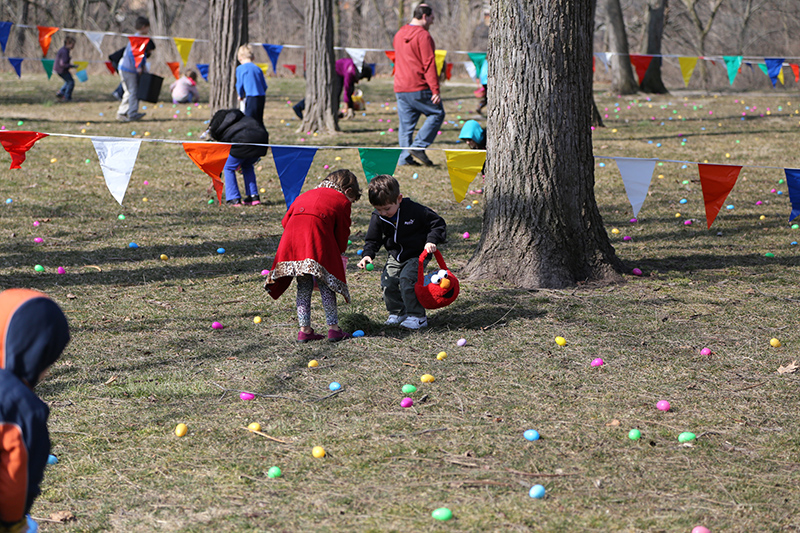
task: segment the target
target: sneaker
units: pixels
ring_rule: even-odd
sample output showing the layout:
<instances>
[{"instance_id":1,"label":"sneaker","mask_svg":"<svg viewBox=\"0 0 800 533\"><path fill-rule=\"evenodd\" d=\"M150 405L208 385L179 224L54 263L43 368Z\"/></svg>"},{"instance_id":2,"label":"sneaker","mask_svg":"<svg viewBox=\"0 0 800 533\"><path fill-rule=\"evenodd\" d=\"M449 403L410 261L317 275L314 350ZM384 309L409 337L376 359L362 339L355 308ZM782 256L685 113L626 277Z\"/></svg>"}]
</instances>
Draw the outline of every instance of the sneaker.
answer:
<instances>
[{"instance_id":1,"label":"sneaker","mask_svg":"<svg viewBox=\"0 0 800 533\"><path fill-rule=\"evenodd\" d=\"M305 343L311 341L322 340L324 337L324 335L316 334L312 328L311 333L306 333L301 330L298 333L298 342Z\"/></svg>"},{"instance_id":2,"label":"sneaker","mask_svg":"<svg viewBox=\"0 0 800 533\"><path fill-rule=\"evenodd\" d=\"M412 156L419 160L423 164L426 166L434 166L434 164L427 156L424 150L411 150L410 152Z\"/></svg>"},{"instance_id":3,"label":"sneaker","mask_svg":"<svg viewBox=\"0 0 800 533\"><path fill-rule=\"evenodd\" d=\"M233 207L243 207L243 202L242 204L241 199L231 199L233 200L228 200L227 199L226 204Z\"/></svg>"},{"instance_id":4,"label":"sneaker","mask_svg":"<svg viewBox=\"0 0 800 533\"><path fill-rule=\"evenodd\" d=\"M138 113L138 112L131 116L129 116L129 120L132 121L137 121L143 118L146 114L147 113Z\"/></svg>"},{"instance_id":5,"label":"sneaker","mask_svg":"<svg viewBox=\"0 0 800 533\"><path fill-rule=\"evenodd\" d=\"M421 164L417 162L417 161L410 157L409 157L404 160L400 160L398 163L398 166L406 166L404 165L413 166L421 166Z\"/></svg>"},{"instance_id":6,"label":"sneaker","mask_svg":"<svg viewBox=\"0 0 800 533\"><path fill-rule=\"evenodd\" d=\"M428 325L427 317L419 317L409 316L399 324L404 328L414 330L429 326Z\"/></svg>"},{"instance_id":7,"label":"sneaker","mask_svg":"<svg viewBox=\"0 0 800 533\"><path fill-rule=\"evenodd\" d=\"M61 93L57 93L56 96L57 99L62 100L64 97L65 96Z\"/></svg>"},{"instance_id":8,"label":"sneaker","mask_svg":"<svg viewBox=\"0 0 800 533\"><path fill-rule=\"evenodd\" d=\"M339 330L329 329L328 336L328 342L336 342L350 337L350 335L343 330Z\"/></svg>"},{"instance_id":9,"label":"sneaker","mask_svg":"<svg viewBox=\"0 0 800 533\"><path fill-rule=\"evenodd\" d=\"M256 206L261 204L259 195L253 195L253 196L249 198L245 201L245 205Z\"/></svg>"},{"instance_id":10,"label":"sneaker","mask_svg":"<svg viewBox=\"0 0 800 533\"><path fill-rule=\"evenodd\" d=\"M385 325L392 326L401 324L407 317L407 315L400 315L390 314L386 321L385 320Z\"/></svg>"},{"instance_id":11,"label":"sneaker","mask_svg":"<svg viewBox=\"0 0 800 533\"><path fill-rule=\"evenodd\" d=\"M121 122L129 122L130 120L130 118L126 115L118 114L115 119Z\"/></svg>"}]
</instances>

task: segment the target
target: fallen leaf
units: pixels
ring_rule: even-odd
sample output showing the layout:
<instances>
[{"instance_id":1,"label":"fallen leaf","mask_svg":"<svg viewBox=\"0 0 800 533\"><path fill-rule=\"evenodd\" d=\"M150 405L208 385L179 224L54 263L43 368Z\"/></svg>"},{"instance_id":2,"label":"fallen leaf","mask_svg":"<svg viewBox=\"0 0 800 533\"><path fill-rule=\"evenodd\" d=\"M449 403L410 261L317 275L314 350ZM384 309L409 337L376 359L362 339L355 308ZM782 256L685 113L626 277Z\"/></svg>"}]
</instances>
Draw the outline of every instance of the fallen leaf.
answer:
<instances>
[{"instance_id":1,"label":"fallen leaf","mask_svg":"<svg viewBox=\"0 0 800 533\"><path fill-rule=\"evenodd\" d=\"M619 427L621 424L621 422L617 419L612 419L608 424L607 422L606 426L615 427Z\"/></svg>"},{"instance_id":2,"label":"fallen leaf","mask_svg":"<svg viewBox=\"0 0 800 533\"><path fill-rule=\"evenodd\" d=\"M71 293L68 293L67 296L68 299L76 299L77 297L77 296Z\"/></svg>"},{"instance_id":3,"label":"fallen leaf","mask_svg":"<svg viewBox=\"0 0 800 533\"><path fill-rule=\"evenodd\" d=\"M69 511L58 511L51 514L50 517L51 520L63 523L74 521L76 520L75 516Z\"/></svg>"},{"instance_id":4,"label":"fallen leaf","mask_svg":"<svg viewBox=\"0 0 800 533\"><path fill-rule=\"evenodd\" d=\"M115 375L111 377L105 382L105 385L108 385L112 383L117 380L117 376Z\"/></svg>"},{"instance_id":5,"label":"fallen leaf","mask_svg":"<svg viewBox=\"0 0 800 533\"><path fill-rule=\"evenodd\" d=\"M796 359L789 364L785 366L782 365L777 368L777 373L782 374L790 374L795 373L799 367Z\"/></svg>"}]
</instances>

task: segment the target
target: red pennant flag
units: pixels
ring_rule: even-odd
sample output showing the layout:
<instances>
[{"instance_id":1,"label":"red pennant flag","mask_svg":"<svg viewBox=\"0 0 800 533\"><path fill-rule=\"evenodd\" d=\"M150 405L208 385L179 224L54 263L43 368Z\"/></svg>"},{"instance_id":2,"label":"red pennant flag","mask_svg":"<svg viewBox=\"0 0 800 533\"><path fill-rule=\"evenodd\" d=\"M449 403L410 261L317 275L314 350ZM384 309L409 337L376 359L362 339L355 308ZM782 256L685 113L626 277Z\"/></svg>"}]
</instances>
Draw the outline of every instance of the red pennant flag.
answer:
<instances>
[{"instance_id":1,"label":"red pennant flag","mask_svg":"<svg viewBox=\"0 0 800 533\"><path fill-rule=\"evenodd\" d=\"M395 51L393 50L388 50L384 52L386 53L385 54L393 64L392 76L395 72L394 68L395 58Z\"/></svg>"},{"instance_id":2,"label":"red pennant flag","mask_svg":"<svg viewBox=\"0 0 800 533\"><path fill-rule=\"evenodd\" d=\"M43 52L43 56L46 56L50 46L51 42L51 36L60 29L56 27L51 27L37 26L39 33L39 41Z\"/></svg>"},{"instance_id":3,"label":"red pennant flag","mask_svg":"<svg viewBox=\"0 0 800 533\"><path fill-rule=\"evenodd\" d=\"M283 64L284 67L288 69L293 73L291 74L296 74L296 65L294 64Z\"/></svg>"},{"instance_id":4,"label":"red pennant flag","mask_svg":"<svg viewBox=\"0 0 800 533\"><path fill-rule=\"evenodd\" d=\"M795 81L796 83L800 82L800 65L796 64L790 64L790 67L793 72L795 76Z\"/></svg>"},{"instance_id":5,"label":"red pennant flag","mask_svg":"<svg viewBox=\"0 0 800 533\"><path fill-rule=\"evenodd\" d=\"M642 55L630 55L630 62L635 68L640 85L642 84L645 74L654 56Z\"/></svg>"},{"instance_id":6,"label":"red pennant flag","mask_svg":"<svg viewBox=\"0 0 800 533\"><path fill-rule=\"evenodd\" d=\"M26 158L26 152L34 145L36 141L49 135L43 133L23 131L0 131L0 143L11 156L12 160L10 169L19 169Z\"/></svg>"},{"instance_id":7,"label":"red pennant flag","mask_svg":"<svg viewBox=\"0 0 800 533\"><path fill-rule=\"evenodd\" d=\"M114 66L111 61L107 61L106 60L105 65L109 71L112 75L116 74L116 70Z\"/></svg>"},{"instance_id":8,"label":"red pennant flag","mask_svg":"<svg viewBox=\"0 0 800 533\"><path fill-rule=\"evenodd\" d=\"M168 62L166 63L170 69L176 80L180 78L180 62Z\"/></svg>"},{"instance_id":9,"label":"red pennant flag","mask_svg":"<svg viewBox=\"0 0 800 533\"><path fill-rule=\"evenodd\" d=\"M446 67L446 79L449 80L451 79L453 66L455 64L451 63L447 63L445 69Z\"/></svg>"},{"instance_id":10,"label":"red pennant flag","mask_svg":"<svg viewBox=\"0 0 800 533\"><path fill-rule=\"evenodd\" d=\"M147 45L149 41L149 37L131 36L129 39L130 43L135 62L135 66L138 68L144 58L145 54L145 50Z\"/></svg>"},{"instance_id":11,"label":"red pennant flag","mask_svg":"<svg viewBox=\"0 0 800 533\"><path fill-rule=\"evenodd\" d=\"M704 200L708 228L710 228L718 214L718 213L729 194L735 184L742 167L731 165L699 164L698 168Z\"/></svg>"},{"instance_id":12,"label":"red pennant flag","mask_svg":"<svg viewBox=\"0 0 800 533\"><path fill-rule=\"evenodd\" d=\"M206 143L183 143L183 147L186 153L189 157L201 170L211 177L214 188L217 194L218 202L222 204L222 198L223 182L221 178L222 173L230 152L231 145L226 144Z\"/></svg>"}]
</instances>

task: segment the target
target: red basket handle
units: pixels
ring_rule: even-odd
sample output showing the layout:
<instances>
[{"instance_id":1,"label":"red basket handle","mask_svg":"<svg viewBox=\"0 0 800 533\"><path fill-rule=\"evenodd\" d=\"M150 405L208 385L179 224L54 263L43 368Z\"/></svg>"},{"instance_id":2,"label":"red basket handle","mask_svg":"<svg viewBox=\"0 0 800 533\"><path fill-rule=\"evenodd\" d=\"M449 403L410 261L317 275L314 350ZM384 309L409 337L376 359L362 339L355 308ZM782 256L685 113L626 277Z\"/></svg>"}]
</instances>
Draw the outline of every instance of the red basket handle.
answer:
<instances>
[{"instance_id":1,"label":"red basket handle","mask_svg":"<svg viewBox=\"0 0 800 533\"><path fill-rule=\"evenodd\" d=\"M428 251L424 250L419 256L418 273L418 282L424 282L424 262L428 255ZM438 249L433 253L436 259L441 270L442 269L447 270L447 267L440 251Z\"/></svg>"}]
</instances>

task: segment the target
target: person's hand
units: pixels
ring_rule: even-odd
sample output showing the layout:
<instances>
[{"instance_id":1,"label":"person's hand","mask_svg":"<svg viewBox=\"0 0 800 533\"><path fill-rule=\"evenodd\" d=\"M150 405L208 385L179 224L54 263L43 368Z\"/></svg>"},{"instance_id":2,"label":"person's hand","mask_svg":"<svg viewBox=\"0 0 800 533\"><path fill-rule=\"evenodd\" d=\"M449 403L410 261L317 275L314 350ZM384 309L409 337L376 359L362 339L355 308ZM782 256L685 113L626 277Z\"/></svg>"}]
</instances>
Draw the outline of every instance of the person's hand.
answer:
<instances>
[{"instance_id":1,"label":"person's hand","mask_svg":"<svg viewBox=\"0 0 800 533\"><path fill-rule=\"evenodd\" d=\"M436 252L437 248L436 244L432 243L426 243L425 246L424 250L430 254L434 254L432 253Z\"/></svg>"},{"instance_id":2,"label":"person's hand","mask_svg":"<svg viewBox=\"0 0 800 533\"><path fill-rule=\"evenodd\" d=\"M357 267L363 269L365 268L367 264L371 264L372 262L372 258L368 256L364 256L361 260L357 265Z\"/></svg>"},{"instance_id":3,"label":"person's hand","mask_svg":"<svg viewBox=\"0 0 800 533\"><path fill-rule=\"evenodd\" d=\"M438 104L441 102L441 98L440 94L433 94L431 97L431 102L434 104Z\"/></svg>"}]
</instances>

